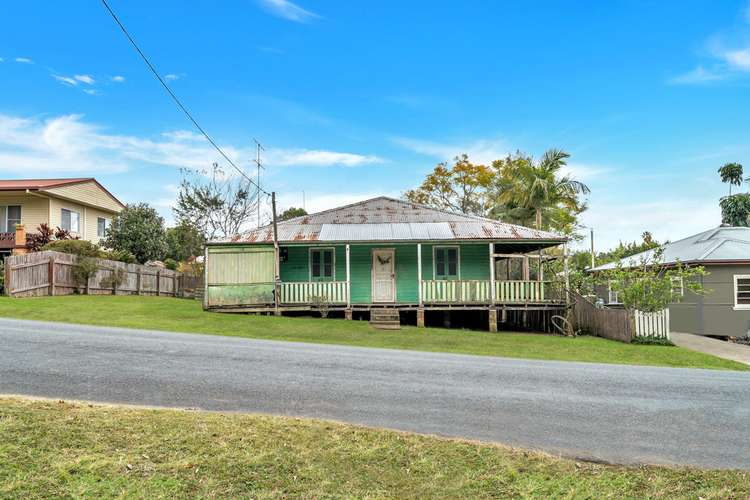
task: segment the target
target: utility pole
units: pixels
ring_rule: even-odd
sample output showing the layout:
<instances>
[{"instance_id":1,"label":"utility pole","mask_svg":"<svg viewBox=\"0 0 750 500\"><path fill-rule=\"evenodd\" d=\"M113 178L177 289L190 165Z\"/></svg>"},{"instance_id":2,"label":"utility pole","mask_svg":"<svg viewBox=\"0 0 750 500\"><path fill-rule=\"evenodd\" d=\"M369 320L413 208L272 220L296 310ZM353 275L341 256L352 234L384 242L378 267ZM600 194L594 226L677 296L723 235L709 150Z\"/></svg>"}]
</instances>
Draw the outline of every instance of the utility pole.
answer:
<instances>
[{"instance_id":1,"label":"utility pole","mask_svg":"<svg viewBox=\"0 0 750 500\"><path fill-rule=\"evenodd\" d=\"M256 163L257 171L257 186L260 194L261 185L260 180L260 173L261 169L264 169L261 162L261 151L266 151L261 144L257 139L252 138L256 145L256 159L253 161ZM259 228L261 224L260 201L260 195L257 201L257 227ZM275 216L274 219L275 222Z\"/></svg>"},{"instance_id":2,"label":"utility pole","mask_svg":"<svg viewBox=\"0 0 750 500\"><path fill-rule=\"evenodd\" d=\"M275 315L280 315L279 304L280 306L280 253L278 237L277 224L276 201L276 195L275 191L271 193L272 215L273 238L275 262L274 263L274 297Z\"/></svg>"},{"instance_id":3,"label":"utility pole","mask_svg":"<svg viewBox=\"0 0 750 500\"><path fill-rule=\"evenodd\" d=\"M591 256L591 268L592 270L595 266L595 262L594 243L594 231L593 227L590 227L590 244L591 250L590 248Z\"/></svg>"}]
</instances>

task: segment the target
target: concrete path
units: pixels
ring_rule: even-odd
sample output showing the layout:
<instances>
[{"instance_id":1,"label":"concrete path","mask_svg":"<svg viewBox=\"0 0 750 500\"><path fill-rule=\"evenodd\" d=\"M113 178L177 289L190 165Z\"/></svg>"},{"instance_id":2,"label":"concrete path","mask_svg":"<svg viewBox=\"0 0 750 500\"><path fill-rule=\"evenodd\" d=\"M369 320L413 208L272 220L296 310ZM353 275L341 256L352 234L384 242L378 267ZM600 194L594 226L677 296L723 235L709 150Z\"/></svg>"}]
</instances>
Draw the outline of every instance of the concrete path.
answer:
<instances>
[{"instance_id":1,"label":"concrete path","mask_svg":"<svg viewBox=\"0 0 750 500\"><path fill-rule=\"evenodd\" d=\"M108 402L315 417L402 430L491 441L567 455L623 463L661 463L750 469L750 372L742 372L520 360L474 356L282 342L0 319L0 393Z\"/></svg>"},{"instance_id":2,"label":"concrete path","mask_svg":"<svg viewBox=\"0 0 750 500\"><path fill-rule=\"evenodd\" d=\"M750 346L739 344L687 333L671 332L670 336L673 343L681 347L726 359L750 365Z\"/></svg>"}]
</instances>

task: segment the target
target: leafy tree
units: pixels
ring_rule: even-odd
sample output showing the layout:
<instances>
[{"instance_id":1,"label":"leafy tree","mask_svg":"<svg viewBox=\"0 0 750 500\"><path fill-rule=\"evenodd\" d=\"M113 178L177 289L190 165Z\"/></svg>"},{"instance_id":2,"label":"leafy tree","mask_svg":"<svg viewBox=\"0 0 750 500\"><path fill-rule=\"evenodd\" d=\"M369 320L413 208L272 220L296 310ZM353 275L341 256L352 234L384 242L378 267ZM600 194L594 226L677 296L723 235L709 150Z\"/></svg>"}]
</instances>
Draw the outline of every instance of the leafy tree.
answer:
<instances>
[{"instance_id":1,"label":"leafy tree","mask_svg":"<svg viewBox=\"0 0 750 500\"><path fill-rule=\"evenodd\" d=\"M184 220L175 227L166 229L166 237L168 249L167 256L177 262L184 261L188 259L202 254L206 240L202 232L185 220Z\"/></svg>"},{"instance_id":2,"label":"leafy tree","mask_svg":"<svg viewBox=\"0 0 750 500\"><path fill-rule=\"evenodd\" d=\"M583 183L560 173L570 155L562 150L549 149L537 163L532 158L519 155L494 162L493 167L499 172L496 184L497 202L499 206L496 211L500 212L533 213L533 225L539 229L554 229L572 234L578 215L588 207L580 198L591 190Z\"/></svg>"},{"instance_id":3,"label":"leafy tree","mask_svg":"<svg viewBox=\"0 0 750 500\"><path fill-rule=\"evenodd\" d=\"M487 190L492 183L493 173L491 169L483 165L474 165L465 153L454 158L454 163L451 167L447 162L439 163L418 188L405 192L404 196L407 200L451 211L484 216L487 211Z\"/></svg>"},{"instance_id":4,"label":"leafy tree","mask_svg":"<svg viewBox=\"0 0 750 500\"><path fill-rule=\"evenodd\" d=\"M750 194L745 193L741 193L730 196L723 197L720 201L720 205L722 213L722 223L740 227L747 227L750 225L748 218L750 215Z\"/></svg>"},{"instance_id":5,"label":"leafy tree","mask_svg":"<svg viewBox=\"0 0 750 500\"><path fill-rule=\"evenodd\" d=\"M150 260L162 259L167 251L167 244L163 218L159 216L155 209L144 203L129 204L119 213L114 216L105 240L105 246L111 249L129 252L134 255L138 262L144 263Z\"/></svg>"},{"instance_id":6,"label":"leafy tree","mask_svg":"<svg viewBox=\"0 0 750 500\"><path fill-rule=\"evenodd\" d=\"M291 219L302 216L308 215L308 212L304 208L300 208L290 207L282 212L278 218L278 220L283 221Z\"/></svg>"},{"instance_id":7,"label":"leafy tree","mask_svg":"<svg viewBox=\"0 0 750 500\"><path fill-rule=\"evenodd\" d=\"M719 174L722 182L729 184L729 196L732 196L732 186L740 186L743 180L743 167L740 163L727 163L718 169Z\"/></svg>"},{"instance_id":8,"label":"leafy tree","mask_svg":"<svg viewBox=\"0 0 750 500\"><path fill-rule=\"evenodd\" d=\"M183 176L177 201L173 211L176 219L181 222L186 222L196 228L209 240L216 238L233 236L255 216L258 200L258 191L249 178L227 175L215 162L209 171L182 169Z\"/></svg>"},{"instance_id":9,"label":"leafy tree","mask_svg":"<svg viewBox=\"0 0 750 500\"><path fill-rule=\"evenodd\" d=\"M674 294L675 283L678 279L685 289L700 295L707 293L703 286L702 277L707 274L704 268L700 266L693 267L687 266L679 262L672 266L662 266L661 261L661 251L656 251L652 259L642 259L640 263L627 268L621 261L615 269L602 274L602 279L608 281L611 288L618 293L618 297L622 302L623 306L630 311L637 310L644 312L656 312L665 309L668 305L682 300L682 294Z\"/></svg>"}]
</instances>

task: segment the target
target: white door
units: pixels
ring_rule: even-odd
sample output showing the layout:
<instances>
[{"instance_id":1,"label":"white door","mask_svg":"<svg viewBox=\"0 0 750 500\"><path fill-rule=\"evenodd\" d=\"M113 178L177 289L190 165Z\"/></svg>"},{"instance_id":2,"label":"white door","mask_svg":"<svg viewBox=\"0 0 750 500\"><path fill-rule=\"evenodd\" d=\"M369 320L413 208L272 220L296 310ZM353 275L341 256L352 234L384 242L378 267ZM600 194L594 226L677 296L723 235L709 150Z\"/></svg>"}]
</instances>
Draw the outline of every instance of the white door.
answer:
<instances>
[{"instance_id":1,"label":"white door","mask_svg":"<svg viewBox=\"0 0 750 500\"><path fill-rule=\"evenodd\" d=\"M392 249L374 249L372 255L372 300L374 303L395 302L395 251Z\"/></svg>"}]
</instances>

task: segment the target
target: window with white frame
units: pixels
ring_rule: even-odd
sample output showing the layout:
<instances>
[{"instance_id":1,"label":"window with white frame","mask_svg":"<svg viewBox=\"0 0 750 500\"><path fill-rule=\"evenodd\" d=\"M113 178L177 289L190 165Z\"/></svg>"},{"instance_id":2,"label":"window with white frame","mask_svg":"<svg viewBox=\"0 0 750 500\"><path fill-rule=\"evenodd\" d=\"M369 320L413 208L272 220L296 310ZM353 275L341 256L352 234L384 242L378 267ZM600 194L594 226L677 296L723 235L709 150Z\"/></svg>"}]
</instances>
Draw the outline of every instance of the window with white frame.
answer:
<instances>
[{"instance_id":1,"label":"window with white frame","mask_svg":"<svg viewBox=\"0 0 750 500\"><path fill-rule=\"evenodd\" d=\"M310 275L311 281L333 281L335 278L334 248L314 248L310 250Z\"/></svg>"},{"instance_id":2,"label":"window with white frame","mask_svg":"<svg viewBox=\"0 0 750 500\"><path fill-rule=\"evenodd\" d=\"M750 275L734 275L734 296L735 298L734 309L750 309Z\"/></svg>"},{"instance_id":3,"label":"window with white frame","mask_svg":"<svg viewBox=\"0 0 750 500\"><path fill-rule=\"evenodd\" d=\"M682 276L674 276L670 278L671 284L671 292L673 298L680 298L684 296L684 282Z\"/></svg>"},{"instance_id":4,"label":"window with white frame","mask_svg":"<svg viewBox=\"0 0 750 500\"><path fill-rule=\"evenodd\" d=\"M80 214L75 211L63 208L61 211L61 228L66 230L72 233L80 233Z\"/></svg>"},{"instance_id":5,"label":"window with white frame","mask_svg":"<svg viewBox=\"0 0 750 500\"><path fill-rule=\"evenodd\" d=\"M611 304L620 304L619 295L618 297L618 292L612 288L612 281L609 281L608 286L608 303Z\"/></svg>"},{"instance_id":6,"label":"window with white frame","mask_svg":"<svg viewBox=\"0 0 750 500\"><path fill-rule=\"evenodd\" d=\"M17 224L21 224L21 206L18 205L0 206L0 232L11 232L15 231L15 227Z\"/></svg>"},{"instance_id":7,"label":"window with white frame","mask_svg":"<svg viewBox=\"0 0 750 500\"><path fill-rule=\"evenodd\" d=\"M97 217L97 237L102 238L105 236L106 232L110 225L111 220L103 217Z\"/></svg>"}]
</instances>

